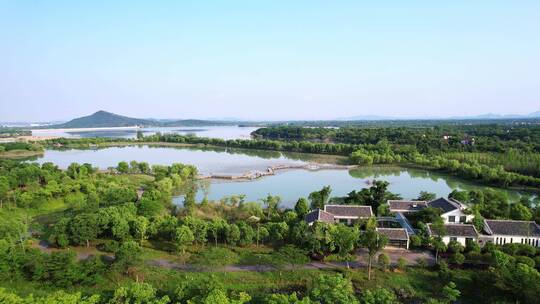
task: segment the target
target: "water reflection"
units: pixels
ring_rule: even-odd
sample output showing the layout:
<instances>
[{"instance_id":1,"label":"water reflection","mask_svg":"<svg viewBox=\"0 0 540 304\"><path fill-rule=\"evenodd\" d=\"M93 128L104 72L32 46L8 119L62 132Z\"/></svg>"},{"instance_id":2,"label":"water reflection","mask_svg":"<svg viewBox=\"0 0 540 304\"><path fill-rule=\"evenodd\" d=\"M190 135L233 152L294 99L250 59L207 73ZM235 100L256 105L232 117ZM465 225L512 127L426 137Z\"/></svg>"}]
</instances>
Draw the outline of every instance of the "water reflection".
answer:
<instances>
[{"instance_id":1,"label":"water reflection","mask_svg":"<svg viewBox=\"0 0 540 304\"><path fill-rule=\"evenodd\" d=\"M276 175L263 178L258 180L234 182L221 181L205 182L204 190L199 190L197 197L199 201L206 197L211 200L219 200L230 195L245 194L247 201L257 201L269 194L280 195L283 201L282 205L291 208L299 197L307 197L310 192L321 189L324 185L330 185L332 189L332 196L343 196L353 190L369 187L370 183L373 179L382 180L389 182L389 190L400 195L406 199L415 199L421 191L429 191L445 197L454 189L463 190L477 190L489 188L456 178L437 173L429 172L418 169L405 168L393 166L371 166L352 170L323 170L319 171L297 170L287 170ZM496 189L506 193L511 201L517 201L521 194L517 191ZM181 204L182 200L179 196L173 202Z\"/></svg>"},{"instance_id":2,"label":"water reflection","mask_svg":"<svg viewBox=\"0 0 540 304\"><path fill-rule=\"evenodd\" d=\"M485 186L444 174L417 169L392 166L369 166L350 170L323 170L319 171L299 170L290 170L280 171L275 175L252 181L233 182L213 181L198 190L197 199L201 200L205 195L212 200L218 200L226 196L241 194L245 194L248 201L256 201L270 194L281 196L285 205L292 206L299 197L306 197L312 192L328 185L332 186L334 196L343 196L353 190L358 190L367 186L373 179L389 181L391 192L396 193L407 199L416 198L421 191L433 192L440 196L446 196L454 189L464 190L485 189ZM52 162L65 169L73 162L88 163L103 169L117 165L121 161L143 161L153 164L169 165L175 162L196 165L202 174L239 175L252 170L266 170L268 166L291 165L299 165L314 162L328 163L345 162L346 158L300 153L285 153L274 151L198 146L168 147L149 145L126 146L87 150L46 150L43 156L34 158L39 163ZM520 195L518 191L504 190L512 201L519 199ZM175 202L182 202L179 198Z\"/></svg>"},{"instance_id":3,"label":"water reflection","mask_svg":"<svg viewBox=\"0 0 540 304\"><path fill-rule=\"evenodd\" d=\"M228 126L207 126L203 127L159 127L137 128L120 128L98 129L46 129L32 130L32 135L37 136L57 136L71 138L89 138L93 137L116 138L135 138L139 130L145 135L152 135L158 132L163 133L170 133L184 135L192 135L202 137L208 137L226 139L250 139L250 134L258 128L250 127Z\"/></svg>"}]
</instances>

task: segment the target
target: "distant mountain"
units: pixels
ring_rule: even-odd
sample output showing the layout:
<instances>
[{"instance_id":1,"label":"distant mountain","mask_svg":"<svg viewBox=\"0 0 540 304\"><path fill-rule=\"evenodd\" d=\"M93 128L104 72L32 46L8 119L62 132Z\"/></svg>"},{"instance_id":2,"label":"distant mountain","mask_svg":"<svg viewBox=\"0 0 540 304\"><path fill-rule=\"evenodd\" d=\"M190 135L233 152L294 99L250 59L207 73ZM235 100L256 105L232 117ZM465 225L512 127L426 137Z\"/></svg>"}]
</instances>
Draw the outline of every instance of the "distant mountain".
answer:
<instances>
[{"instance_id":1,"label":"distant mountain","mask_svg":"<svg viewBox=\"0 0 540 304\"><path fill-rule=\"evenodd\" d=\"M372 115L359 115L357 116L345 117L341 118L337 118L336 120L345 121L353 121L358 120L369 121L386 120L390 120L401 119L399 118L386 116Z\"/></svg>"},{"instance_id":2,"label":"distant mountain","mask_svg":"<svg viewBox=\"0 0 540 304\"><path fill-rule=\"evenodd\" d=\"M509 119L519 119L536 118L540 118L540 111L539 111L524 115L514 114L501 114L489 113L472 116L461 116L431 117L427 116L409 117L389 116L367 115L362 115L342 118L338 118L335 120L342 121L373 121L396 120L486 120Z\"/></svg>"},{"instance_id":3,"label":"distant mountain","mask_svg":"<svg viewBox=\"0 0 540 304\"><path fill-rule=\"evenodd\" d=\"M73 119L64 123L47 126L49 128L95 128L118 127L140 126L167 127L175 127L186 126L190 127L197 126L215 126L236 125L241 122L235 121L218 121L208 120L186 119L181 120L169 119L157 120L159 119L143 119L128 117L104 111L101 110L91 115Z\"/></svg>"},{"instance_id":4,"label":"distant mountain","mask_svg":"<svg viewBox=\"0 0 540 304\"><path fill-rule=\"evenodd\" d=\"M530 113L528 116L528 117L533 118L540 118L540 111L535 111L537 112Z\"/></svg>"},{"instance_id":5,"label":"distant mountain","mask_svg":"<svg viewBox=\"0 0 540 304\"><path fill-rule=\"evenodd\" d=\"M91 115L78 118L72 120L65 123L52 126L50 127L57 128L87 128L110 127L117 127L140 126L156 125L156 122L149 120L133 118L120 115L104 111L98 111Z\"/></svg>"}]
</instances>

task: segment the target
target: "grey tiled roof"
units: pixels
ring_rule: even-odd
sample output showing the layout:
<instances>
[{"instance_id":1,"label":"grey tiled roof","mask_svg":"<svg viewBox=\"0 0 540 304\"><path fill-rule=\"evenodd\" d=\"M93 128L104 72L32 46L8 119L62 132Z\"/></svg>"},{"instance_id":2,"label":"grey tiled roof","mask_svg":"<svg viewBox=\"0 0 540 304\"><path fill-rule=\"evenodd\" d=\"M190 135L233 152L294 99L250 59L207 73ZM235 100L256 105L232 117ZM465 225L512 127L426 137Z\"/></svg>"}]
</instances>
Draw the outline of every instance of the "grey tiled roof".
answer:
<instances>
[{"instance_id":1,"label":"grey tiled roof","mask_svg":"<svg viewBox=\"0 0 540 304\"><path fill-rule=\"evenodd\" d=\"M443 213L446 213L461 208L461 206L459 202L449 199L443 198L445 197L441 197L439 198L431 201L426 204L430 207L437 208L443 209Z\"/></svg>"},{"instance_id":2,"label":"grey tiled roof","mask_svg":"<svg viewBox=\"0 0 540 304\"><path fill-rule=\"evenodd\" d=\"M390 211L417 211L426 208L426 201L403 200L388 200L389 208L390 206Z\"/></svg>"},{"instance_id":3,"label":"grey tiled roof","mask_svg":"<svg viewBox=\"0 0 540 304\"><path fill-rule=\"evenodd\" d=\"M445 224L444 226L446 231L444 236L455 237L477 237L478 233L474 225L468 224ZM432 229L432 224L428 224L428 230L430 235L436 235Z\"/></svg>"},{"instance_id":4,"label":"grey tiled roof","mask_svg":"<svg viewBox=\"0 0 540 304\"><path fill-rule=\"evenodd\" d=\"M329 223L334 223L334 216L331 214L320 209L316 209L312 211L305 215L305 220L307 223L311 223L317 221L319 221Z\"/></svg>"},{"instance_id":5,"label":"grey tiled roof","mask_svg":"<svg viewBox=\"0 0 540 304\"><path fill-rule=\"evenodd\" d=\"M372 211L371 206L354 205L325 205L324 210L336 216L345 217L350 217L367 218L373 215Z\"/></svg>"},{"instance_id":6,"label":"grey tiled roof","mask_svg":"<svg viewBox=\"0 0 540 304\"><path fill-rule=\"evenodd\" d=\"M409 236L405 228L377 228L376 230L383 235L387 236L389 240L408 240Z\"/></svg>"},{"instance_id":7,"label":"grey tiled roof","mask_svg":"<svg viewBox=\"0 0 540 304\"><path fill-rule=\"evenodd\" d=\"M487 220L487 218L484 222L484 229L486 233L491 235L495 234L502 235L529 236L540 236L540 226L532 221L525 221L503 220Z\"/></svg>"}]
</instances>

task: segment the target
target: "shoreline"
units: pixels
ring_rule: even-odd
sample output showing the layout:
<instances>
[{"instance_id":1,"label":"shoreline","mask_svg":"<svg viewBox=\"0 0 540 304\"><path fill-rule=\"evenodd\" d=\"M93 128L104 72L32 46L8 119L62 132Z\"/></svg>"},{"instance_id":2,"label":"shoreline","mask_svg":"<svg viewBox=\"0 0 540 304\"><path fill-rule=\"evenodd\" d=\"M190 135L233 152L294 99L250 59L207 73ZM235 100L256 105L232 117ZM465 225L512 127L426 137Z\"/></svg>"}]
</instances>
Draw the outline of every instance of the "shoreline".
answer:
<instances>
[{"instance_id":1,"label":"shoreline","mask_svg":"<svg viewBox=\"0 0 540 304\"><path fill-rule=\"evenodd\" d=\"M11 150L13 151L8 151L0 152L0 159L16 159L32 157L36 156L40 156L44 154L44 151L39 151L19 150Z\"/></svg>"}]
</instances>

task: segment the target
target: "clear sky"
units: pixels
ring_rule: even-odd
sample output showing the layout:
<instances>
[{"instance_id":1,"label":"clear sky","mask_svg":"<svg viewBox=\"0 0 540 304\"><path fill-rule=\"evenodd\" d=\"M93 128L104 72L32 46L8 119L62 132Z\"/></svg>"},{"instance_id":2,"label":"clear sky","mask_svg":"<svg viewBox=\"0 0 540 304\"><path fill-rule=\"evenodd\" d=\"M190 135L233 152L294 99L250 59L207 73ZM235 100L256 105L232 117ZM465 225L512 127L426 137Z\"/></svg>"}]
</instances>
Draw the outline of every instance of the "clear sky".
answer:
<instances>
[{"instance_id":1,"label":"clear sky","mask_svg":"<svg viewBox=\"0 0 540 304\"><path fill-rule=\"evenodd\" d=\"M134 117L174 118L327 119L360 115L385 115L402 117L470 115L486 113L528 113L540 110L540 1L314 1L231 1L51 1L0 0L0 121L68 119L89 114L101 109Z\"/></svg>"}]
</instances>

